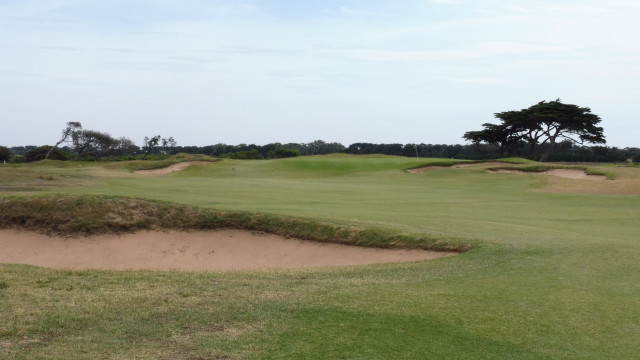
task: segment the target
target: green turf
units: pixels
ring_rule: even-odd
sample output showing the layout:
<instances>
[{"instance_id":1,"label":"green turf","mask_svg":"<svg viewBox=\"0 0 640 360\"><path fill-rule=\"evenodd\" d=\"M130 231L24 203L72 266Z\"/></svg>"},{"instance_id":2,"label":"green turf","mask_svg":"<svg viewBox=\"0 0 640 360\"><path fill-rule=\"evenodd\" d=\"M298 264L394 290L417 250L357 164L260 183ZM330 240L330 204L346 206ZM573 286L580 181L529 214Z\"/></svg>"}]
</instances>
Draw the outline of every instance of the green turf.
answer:
<instances>
[{"instance_id":1,"label":"green turf","mask_svg":"<svg viewBox=\"0 0 640 360\"><path fill-rule=\"evenodd\" d=\"M56 194L132 196L204 208L245 211L365 228L370 227L396 233L469 240L481 246L456 257L424 262L337 268L217 274L213 273L58 271L18 265L0 265L0 358L30 359L34 358L265 359L636 359L640 340L640 198L636 196L544 192L548 179L542 175L489 174L481 167L460 169L448 168L413 175L403 170L433 163L450 164L448 159L432 160L392 157L321 156L269 161L222 161L159 177L132 176L124 165L110 164L78 168L69 163L0 167L0 189L3 195ZM640 168L623 172L640 182ZM593 167L615 175L617 167Z\"/></svg>"}]
</instances>

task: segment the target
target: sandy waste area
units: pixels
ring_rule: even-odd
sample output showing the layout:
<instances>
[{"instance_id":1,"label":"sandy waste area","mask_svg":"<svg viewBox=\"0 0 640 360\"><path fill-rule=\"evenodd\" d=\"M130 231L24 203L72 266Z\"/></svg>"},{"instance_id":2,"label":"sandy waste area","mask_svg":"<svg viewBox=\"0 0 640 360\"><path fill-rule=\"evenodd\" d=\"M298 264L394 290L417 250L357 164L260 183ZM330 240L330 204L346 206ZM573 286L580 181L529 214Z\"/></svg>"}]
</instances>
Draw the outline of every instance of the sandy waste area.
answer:
<instances>
[{"instance_id":1,"label":"sandy waste area","mask_svg":"<svg viewBox=\"0 0 640 360\"><path fill-rule=\"evenodd\" d=\"M53 237L31 232L11 230L0 230L0 263L15 263L62 269L147 270L215 271L226 271L357 265L379 263L418 261L456 255L452 252L438 252L418 250L379 249L288 239L279 236L235 230L179 232L158 232L150 231L121 235L105 235L86 237Z\"/></svg>"}]
</instances>

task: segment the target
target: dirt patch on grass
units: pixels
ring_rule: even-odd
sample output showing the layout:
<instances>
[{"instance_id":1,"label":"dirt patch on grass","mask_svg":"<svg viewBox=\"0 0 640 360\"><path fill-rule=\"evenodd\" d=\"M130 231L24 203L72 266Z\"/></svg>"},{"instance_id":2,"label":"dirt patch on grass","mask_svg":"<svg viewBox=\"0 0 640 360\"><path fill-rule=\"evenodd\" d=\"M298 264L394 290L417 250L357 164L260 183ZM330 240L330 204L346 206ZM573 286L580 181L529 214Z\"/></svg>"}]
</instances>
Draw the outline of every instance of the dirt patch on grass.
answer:
<instances>
[{"instance_id":1,"label":"dirt patch on grass","mask_svg":"<svg viewBox=\"0 0 640 360\"><path fill-rule=\"evenodd\" d=\"M587 174L584 170L570 169L553 169L538 173L534 172L528 172L516 170L499 169L488 171L494 173L524 174L543 174L570 179L589 180L602 181L608 178L604 175L593 175Z\"/></svg>"},{"instance_id":2,"label":"dirt patch on grass","mask_svg":"<svg viewBox=\"0 0 640 360\"><path fill-rule=\"evenodd\" d=\"M139 170L134 172L134 174L147 175L151 176L168 174L174 172L183 170L188 167L192 165L203 164L209 164L212 162L206 161L185 161L179 163L173 164L169 166L161 168L148 170Z\"/></svg>"},{"instance_id":3,"label":"dirt patch on grass","mask_svg":"<svg viewBox=\"0 0 640 360\"><path fill-rule=\"evenodd\" d=\"M167 232L147 231L122 235L104 235L76 238L48 236L31 232L12 230L0 230L0 263L20 263L53 268L76 269L133 270L145 269L156 270L209 271L223 271L338 266L415 261L433 259L458 254L453 252L439 252L419 250L383 249L314 242L286 238L274 235L237 230L203 231L183 232L171 231Z\"/></svg>"}]
</instances>

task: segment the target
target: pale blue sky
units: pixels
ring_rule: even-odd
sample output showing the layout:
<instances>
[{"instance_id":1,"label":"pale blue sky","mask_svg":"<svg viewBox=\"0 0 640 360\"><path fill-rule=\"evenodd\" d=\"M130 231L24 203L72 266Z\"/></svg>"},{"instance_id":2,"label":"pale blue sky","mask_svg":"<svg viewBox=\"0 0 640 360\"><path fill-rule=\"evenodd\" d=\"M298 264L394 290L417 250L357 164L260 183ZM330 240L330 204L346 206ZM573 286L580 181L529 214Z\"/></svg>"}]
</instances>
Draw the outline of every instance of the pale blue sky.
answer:
<instances>
[{"instance_id":1,"label":"pale blue sky","mask_svg":"<svg viewBox=\"0 0 640 360\"><path fill-rule=\"evenodd\" d=\"M602 118L609 146L639 146L640 123L635 118L640 76L640 2L629 0L508 0L409 0L405 1L361 0L294 1L290 0L180 0L0 0L0 146L52 144L67 121L82 121L83 127L128 137L140 144L143 137L158 134L174 137L180 145L194 145L285 142L335 141L348 145L355 142L410 143L463 143L462 134L492 120L495 112L522 109L542 100L561 99L565 102L589 107Z\"/></svg>"}]
</instances>

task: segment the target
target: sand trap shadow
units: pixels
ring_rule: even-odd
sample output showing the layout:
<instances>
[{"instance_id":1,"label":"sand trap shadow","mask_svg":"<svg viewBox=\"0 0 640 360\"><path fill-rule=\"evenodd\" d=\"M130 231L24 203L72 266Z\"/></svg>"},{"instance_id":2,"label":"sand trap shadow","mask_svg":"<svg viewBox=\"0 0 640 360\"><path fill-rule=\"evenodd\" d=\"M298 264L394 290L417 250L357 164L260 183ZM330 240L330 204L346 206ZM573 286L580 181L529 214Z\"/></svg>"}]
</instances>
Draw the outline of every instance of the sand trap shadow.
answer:
<instances>
[{"instance_id":1,"label":"sand trap shadow","mask_svg":"<svg viewBox=\"0 0 640 360\"><path fill-rule=\"evenodd\" d=\"M8 230L0 230L0 263L16 263L63 269L140 270L224 271L271 269L285 269L309 267L338 266L417 261L457 255L453 252L440 252L417 250L379 249L288 239L279 236L236 230L182 232L159 232L147 231L133 234L117 235L105 235L77 238L51 237L31 232Z\"/></svg>"}]
</instances>

